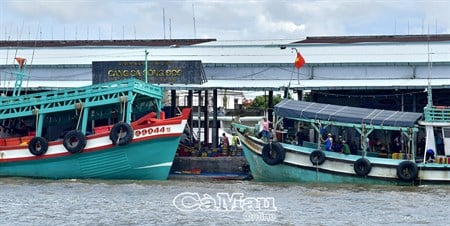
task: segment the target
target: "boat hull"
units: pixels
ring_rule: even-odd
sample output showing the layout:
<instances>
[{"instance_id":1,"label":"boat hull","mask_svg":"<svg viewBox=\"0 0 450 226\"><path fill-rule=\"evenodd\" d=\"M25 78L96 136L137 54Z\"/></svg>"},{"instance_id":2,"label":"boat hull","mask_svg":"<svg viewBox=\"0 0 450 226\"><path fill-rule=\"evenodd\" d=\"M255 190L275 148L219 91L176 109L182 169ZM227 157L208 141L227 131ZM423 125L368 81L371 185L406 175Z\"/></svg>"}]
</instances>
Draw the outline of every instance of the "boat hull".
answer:
<instances>
[{"instance_id":1,"label":"boat hull","mask_svg":"<svg viewBox=\"0 0 450 226\"><path fill-rule=\"evenodd\" d=\"M102 179L138 179L161 180L167 179L176 150L180 138L174 137L172 138L163 138L136 143L132 143L126 146L118 146L96 151L69 155L59 157L38 159L23 161L9 162L0 164L0 176L6 176L27 177L61 179L70 179L74 178L83 179L91 178Z\"/></svg>"},{"instance_id":2,"label":"boat hull","mask_svg":"<svg viewBox=\"0 0 450 226\"><path fill-rule=\"evenodd\" d=\"M109 136L109 132L87 136L87 143L85 148L82 152L73 154L69 152L65 149L62 141L58 141L50 142L47 152L41 156L35 156L30 153L27 146L19 146L0 149L0 176L63 179L125 179L148 180L167 180L186 120L177 120L180 122L169 124L161 124L153 126L140 127L134 130L134 137L131 142L125 145L114 145Z\"/></svg>"},{"instance_id":3,"label":"boat hull","mask_svg":"<svg viewBox=\"0 0 450 226\"><path fill-rule=\"evenodd\" d=\"M322 152L326 155L325 160L321 165L314 165L310 159L310 155L316 149L286 144L281 144L285 152L285 158L281 163L272 165L264 161L262 154L265 143L254 137L248 137L240 134L240 138L243 145L243 150L250 167L251 174L256 181L269 182L275 182L326 183L344 183L367 184L389 184L400 185L423 184L450 184L450 168L442 164L417 164L418 168L418 173L416 178L411 181L405 181L399 178L397 174L398 166L406 160L397 160L384 158L366 157L371 164L371 169L369 175L361 176L356 173L354 167L355 162L362 156L354 155L346 155L341 153L329 152Z\"/></svg>"}]
</instances>

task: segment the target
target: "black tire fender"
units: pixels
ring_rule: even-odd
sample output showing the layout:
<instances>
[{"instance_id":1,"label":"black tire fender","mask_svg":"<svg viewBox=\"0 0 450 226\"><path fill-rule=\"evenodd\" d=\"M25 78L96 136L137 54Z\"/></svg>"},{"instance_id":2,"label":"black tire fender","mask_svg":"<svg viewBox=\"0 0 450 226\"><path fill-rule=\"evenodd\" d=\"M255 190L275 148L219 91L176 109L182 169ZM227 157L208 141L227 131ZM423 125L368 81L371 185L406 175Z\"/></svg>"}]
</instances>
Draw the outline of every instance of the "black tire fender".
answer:
<instances>
[{"instance_id":1,"label":"black tire fender","mask_svg":"<svg viewBox=\"0 0 450 226\"><path fill-rule=\"evenodd\" d=\"M360 158L354 162L354 170L357 175L362 176L366 176L370 173L371 169L371 165L370 161L366 158Z\"/></svg>"},{"instance_id":2,"label":"black tire fender","mask_svg":"<svg viewBox=\"0 0 450 226\"><path fill-rule=\"evenodd\" d=\"M82 152L85 147L87 143L87 141L84 135L81 131L75 130L71 130L65 135L63 140L63 144L67 151L73 154Z\"/></svg>"},{"instance_id":3,"label":"black tire fender","mask_svg":"<svg viewBox=\"0 0 450 226\"><path fill-rule=\"evenodd\" d=\"M264 145L263 149L262 150L262 155L263 161L269 165L275 165L279 164L283 162L285 158L285 151L281 144L277 142L271 142L269 143Z\"/></svg>"},{"instance_id":4,"label":"black tire fender","mask_svg":"<svg viewBox=\"0 0 450 226\"><path fill-rule=\"evenodd\" d=\"M120 146L125 145L131 142L133 138L134 133L132 128L129 124L122 122L121 122L114 124L115 125L111 128L110 135L110 139L115 146L116 144Z\"/></svg>"},{"instance_id":5,"label":"black tire fender","mask_svg":"<svg viewBox=\"0 0 450 226\"><path fill-rule=\"evenodd\" d=\"M415 180L418 174L418 169L417 165L413 162L409 161L402 161L397 167L397 175L400 180L407 182L411 182Z\"/></svg>"},{"instance_id":6,"label":"black tire fender","mask_svg":"<svg viewBox=\"0 0 450 226\"><path fill-rule=\"evenodd\" d=\"M48 149L48 144L47 140L42 137L34 137L29 141L28 146L30 153L36 156L40 156L44 154L45 154Z\"/></svg>"},{"instance_id":7,"label":"black tire fender","mask_svg":"<svg viewBox=\"0 0 450 226\"><path fill-rule=\"evenodd\" d=\"M324 152L320 150L315 150L311 152L310 156L310 160L313 165L320 165L324 163L326 157Z\"/></svg>"}]
</instances>

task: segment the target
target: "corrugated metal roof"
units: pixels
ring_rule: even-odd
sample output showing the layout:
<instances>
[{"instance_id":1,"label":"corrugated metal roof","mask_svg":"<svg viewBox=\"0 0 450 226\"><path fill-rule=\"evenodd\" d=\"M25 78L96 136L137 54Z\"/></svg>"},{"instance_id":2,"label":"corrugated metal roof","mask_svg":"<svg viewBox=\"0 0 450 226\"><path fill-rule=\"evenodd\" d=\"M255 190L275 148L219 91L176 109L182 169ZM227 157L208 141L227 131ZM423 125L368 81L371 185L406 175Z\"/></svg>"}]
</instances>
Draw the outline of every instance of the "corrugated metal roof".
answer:
<instances>
[{"instance_id":1,"label":"corrugated metal roof","mask_svg":"<svg viewBox=\"0 0 450 226\"><path fill-rule=\"evenodd\" d=\"M341 42L335 37L326 38L318 36L318 39L335 41L325 43L298 43L294 40L212 41L191 45L163 46L103 46L41 47L37 48L25 47L18 48L6 47L0 47L0 63L6 68L14 63L14 55L27 58L29 63L41 69L48 68L52 72L60 66L64 67L72 65L75 69L70 69L70 75L84 73L83 65L90 66L93 61L143 61L145 49L149 51L148 60L199 60L207 66L212 75L208 82L202 85L162 85L168 87L178 89L198 89L223 88L241 90L278 90L282 87L291 87L301 89L365 89L410 88L427 87L427 65L430 59L436 65L433 69L436 74L432 82L433 88L450 88L450 81L446 75L450 68L450 35L446 35L429 42L423 39L412 41L390 42ZM56 82L44 77L43 81L30 81L29 87L68 87L85 85L91 81L78 81ZM300 69L300 83L295 79L296 75L293 66L296 54L292 48L297 48L305 58L307 63L305 67ZM239 75L240 81L222 79L226 74L227 78ZM380 73L387 78L392 77L396 79L381 79ZM376 75L378 79L366 79L372 75ZM259 77L254 76L244 77L258 72ZM355 37L346 37L350 40L355 40ZM248 65L243 68L238 65ZM9 72L9 68L2 71ZM393 38L389 36L382 39ZM341 80L346 77L351 79ZM404 39L412 37L401 37ZM227 67L234 69L230 71ZM259 79L266 78L271 80Z\"/></svg>"},{"instance_id":2,"label":"corrugated metal roof","mask_svg":"<svg viewBox=\"0 0 450 226\"><path fill-rule=\"evenodd\" d=\"M325 36L307 37L306 39L299 41L294 42L296 43L348 43L371 42L423 42L446 41L450 41L450 34L431 34L429 35L387 35L365 36Z\"/></svg>"},{"instance_id":3,"label":"corrugated metal roof","mask_svg":"<svg viewBox=\"0 0 450 226\"><path fill-rule=\"evenodd\" d=\"M216 39L163 39L159 40L26 40L10 41L0 40L0 47L10 47L14 48L21 47L67 47L80 46L78 47L86 46L171 46L175 45L180 46L189 45L193 45L206 42L216 41Z\"/></svg>"},{"instance_id":4,"label":"corrugated metal roof","mask_svg":"<svg viewBox=\"0 0 450 226\"><path fill-rule=\"evenodd\" d=\"M289 99L283 99L281 102L274 106L275 111L278 116L294 119L310 121L311 120L321 120L331 122L339 122L357 125L365 124L368 126L386 126L397 127L414 127L417 121L422 117L422 113L407 112L401 111L394 111L375 109L364 108L336 105L319 103L300 101Z\"/></svg>"},{"instance_id":5,"label":"corrugated metal roof","mask_svg":"<svg viewBox=\"0 0 450 226\"><path fill-rule=\"evenodd\" d=\"M168 46L114 46L63 47L17 48L0 48L0 64L11 64L16 51L18 56L25 57L31 59L34 54L33 64L49 65L70 64L89 64L93 61L144 60L144 50L149 50L149 60L200 60L204 63L249 63L253 64L266 63L293 63L296 54L291 48L297 48L302 54L308 63L318 64L325 63L372 63L377 62L381 63L398 62L427 62L430 54L434 62L450 62L450 41L422 42L399 42L357 43L330 44L292 43L292 40L267 40L265 41L214 41L196 45L172 47Z\"/></svg>"}]
</instances>

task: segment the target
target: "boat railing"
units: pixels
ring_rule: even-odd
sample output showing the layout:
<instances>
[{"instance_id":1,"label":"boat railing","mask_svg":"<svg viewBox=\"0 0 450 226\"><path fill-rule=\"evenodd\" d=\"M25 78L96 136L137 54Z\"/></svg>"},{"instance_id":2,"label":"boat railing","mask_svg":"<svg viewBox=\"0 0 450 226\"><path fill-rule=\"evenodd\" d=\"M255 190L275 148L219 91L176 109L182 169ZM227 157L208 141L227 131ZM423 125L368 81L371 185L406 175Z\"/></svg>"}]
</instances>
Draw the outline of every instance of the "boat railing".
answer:
<instances>
[{"instance_id":1,"label":"boat railing","mask_svg":"<svg viewBox=\"0 0 450 226\"><path fill-rule=\"evenodd\" d=\"M236 129L243 133L247 135L254 136L258 135L256 133L255 127L249 126L242 124L236 123L232 123L232 128Z\"/></svg>"},{"instance_id":2,"label":"boat railing","mask_svg":"<svg viewBox=\"0 0 450 226\"><path fill-rule=\"evenodd\" d=\"M450 122L450 106L433 106L431 107L425 107L424 109L425 121L430 122Z\"/></svg>"},{"instance_id":3,"label":"boat railing","mask_svg":"<svg viewBox=\"0 0 450 226\"><path fill-rule=\"evenodd\" d=\"M124 92L133 89L138 92L142 92L147 95L151 95L158 99L162 99L162 88L158 86L140 81L136 79L129 79L125 80L121 80L84 87L74 88L67 89L34 94L1 98L0 101L3 108L9 105L24 104L28 102L50 101L55 100L71 98L82 98L88 96L94 96L100 93L103 94L111 93Z\"/></svg>"}]
</instances>

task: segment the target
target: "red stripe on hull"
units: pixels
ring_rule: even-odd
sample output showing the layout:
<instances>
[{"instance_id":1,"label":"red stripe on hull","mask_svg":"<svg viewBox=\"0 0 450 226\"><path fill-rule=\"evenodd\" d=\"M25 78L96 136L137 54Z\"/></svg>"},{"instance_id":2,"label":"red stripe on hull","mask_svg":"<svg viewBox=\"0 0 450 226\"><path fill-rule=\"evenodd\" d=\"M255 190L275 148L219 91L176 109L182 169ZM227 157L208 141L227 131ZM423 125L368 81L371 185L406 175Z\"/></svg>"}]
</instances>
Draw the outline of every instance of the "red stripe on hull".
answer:
<instances>
[{"instance_id":1,"label":"red stripe on hull","mask_svg":"<svg viewBox=\"0 0 450 226\"><path fill-rule=\"evenodd\" d=\"M38 156L34 156L19 158L0 159L0 163L13 162L28 161L45 159L54 158L71 155L74 155L67 151L66 152L55 154L49 154ZM163 138L170 137L176 137L181 135L181 133L173 133L171 134L161 134L150 136L138 138L134 138L131 142L132 143L141 142ZM81 152L84 153L89 153L99 151L101 151L115 147L115 145L111 144L107 144L109 145L97 146L99 147L85 149ZM53 142L49 142L49 148L52 146L58 145L62 145L62 141L57 141ZM104 137L104 135L100 136L96 135L92 135L88 137L87 136L87 140L90 140L101 137ZM8 147L8 150L1 150L0 148L0 151L8 151L17 150L17 147L16 149L12 149ZM16 146L22 148L24 147L22 146Z\"/></svg>"}]
</instances>

